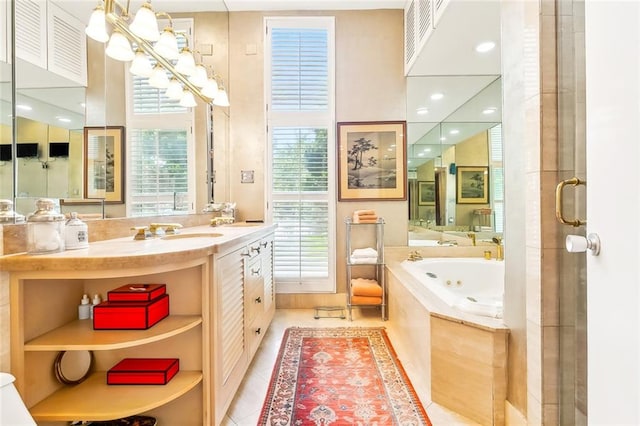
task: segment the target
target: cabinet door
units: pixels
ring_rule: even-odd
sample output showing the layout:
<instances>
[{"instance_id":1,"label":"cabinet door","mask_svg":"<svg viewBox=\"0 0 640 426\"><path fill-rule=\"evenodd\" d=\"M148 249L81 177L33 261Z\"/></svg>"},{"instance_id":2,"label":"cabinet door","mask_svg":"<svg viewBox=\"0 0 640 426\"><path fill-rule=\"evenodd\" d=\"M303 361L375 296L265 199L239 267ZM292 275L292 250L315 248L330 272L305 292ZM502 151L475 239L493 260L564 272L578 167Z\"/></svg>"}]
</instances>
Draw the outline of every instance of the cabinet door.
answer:
<instances>
[{"instance_id":1,"label":"cabinet door","mask_svg":"<svg viewBox=\"0 0 640 426\"><path fill-rule=\"evenodd\" d=\"M49 2L48 9L47 41L48 47L48 55L47 60L48 70L83 86L87 86L87 70L86 37L84 31L84 24L76 18L54 4Z\"/></svg>"},{"instance_id":2,"label":"cabinet door","mask_svg":"<svg viewBox=\"0 0 640 426\"><path fill-rule=\"evenodd\" d=\"M45 69L47 68L47 4L46 0L22 0L15 2L15 53L17 57Z\"/></svg>"},{"instance_id":3,"label":"cabinet door","mask_svg":"<svg viewBox=\"0 0 640 426\"><path fill-rule=\"evenodd\" d=\"M262 269L264 292L264 311L267 312L272 309L272 307L275 303L275 293L273 275L273 236L269 236L261 241L262 250L261 254L262 258Z\"/></svg>"}]
</instances>

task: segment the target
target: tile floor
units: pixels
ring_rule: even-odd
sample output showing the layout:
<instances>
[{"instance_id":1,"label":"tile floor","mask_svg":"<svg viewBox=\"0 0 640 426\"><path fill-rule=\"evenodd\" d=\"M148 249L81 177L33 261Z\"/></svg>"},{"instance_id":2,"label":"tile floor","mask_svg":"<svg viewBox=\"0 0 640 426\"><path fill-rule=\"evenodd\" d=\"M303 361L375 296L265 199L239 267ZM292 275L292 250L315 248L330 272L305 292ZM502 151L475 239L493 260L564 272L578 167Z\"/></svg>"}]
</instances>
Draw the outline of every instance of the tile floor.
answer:
<instances>
[{"instance_id":1,"label":"tile floor","mask_svg":"<svg viewBox=\"0 0 640 426\"><path fill-rule=\"evenodd\" d=\"M270 380L273 368L280 346L283 333L286 328L293 326L304 327L387 326L387 333L399 358L402 362L402 348L395 344L392 331L380 318L379 312L374 309L353 309L353 321L337 318L326 318L314 319L314 309L277 309L274 319L259 348L247 373L244 380L236 394L222 424L224 426L245 426L256 425L258 420ZM419 370L402 363L425 407L428 415L434 426L474 425L477 424L444 408L430 401L426 401L419 389L425 385L420 383Z\"/></svg>"}]
</instances>

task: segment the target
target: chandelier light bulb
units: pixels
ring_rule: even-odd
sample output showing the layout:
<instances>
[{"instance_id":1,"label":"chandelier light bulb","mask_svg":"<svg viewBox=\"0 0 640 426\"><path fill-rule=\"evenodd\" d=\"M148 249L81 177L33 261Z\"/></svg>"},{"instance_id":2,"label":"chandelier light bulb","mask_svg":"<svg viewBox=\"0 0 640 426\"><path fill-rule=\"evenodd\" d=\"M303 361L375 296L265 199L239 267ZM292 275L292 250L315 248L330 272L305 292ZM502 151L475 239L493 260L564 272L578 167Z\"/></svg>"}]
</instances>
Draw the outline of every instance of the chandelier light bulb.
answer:
<instances>
[{"instance_id":1,"label":"chandelier light bulb","mask_svg":"<svg viewBox=\"0 0 640 426\"><path fill-rule=\"evenodd\" d=\"M183 96L183 89L181 85L176 78L171 78L165 94L169 99L174 100L181 100Z\"/></svg>"},{"instance_id":2,"label":"chandelier light bulb","mask_svg":"<svg viewBox=\"0 0 640 426\"><path fill-rule=\"evenodd\" d=\"M109 40L105 53L110 57L116 60L123 61L131 61L134 59L135 55L128 40L120 31L114 30Z\"/></svg>"},{"instance_id":3,"label":"chandelier light bulb","mask_svg":"<svg viewBox=\"0 0 640 426\"><path fill-rule=\"evenodd\" d=\"M176 71L182 74L187 76L191 76L195 72L196 66L194 58L192 53L188 47L184 47L181 51L179 55L178 60L175 67Z\"/></svg>"},{"instance_id":4,"label":"chandelier light bulb","mask_svg":"<svg viewBox=\"0 0 640 426\"><path fill-rule=\"evenodd\" d=\"M214 99L212 103L217 106L226 107L230 106L228 96L224 88L220 88L217 95Z\"/></svg>"},{"instance_id":5,"label":"chandelier light bulb","mask_svg":"<svg viewBox=\"0 0 640 426\"><path fill-rule=\"evenodd\" d=\"M166 27L163 31L158 40L154 45L154 49L157 53L165 58L170 60L174 60L178 59L179 55L177 40L173 31L172 27Z\"/></svg>"},{"instance_id":6,"label":"chandelier light bulb","mask_svg":"<svg viewBox=\"0 0 640 426\"><path fill-rule=\"evenodd\" d=\"M150 77L153 71L153 68L149 59L145 53L139 48L135 51L135 56L130 66L129 71L134 75L141 77Z\"/></svg>"},{"instance_id":7,"label":"chandelier light bulb","mask_svg":"<svg viewBox=\"0 0 640 426\"><path fill-rule=\"evenodd\" d=\"M211 78L209 78L204 86L201 91L203 95L211 99L215 99L218 93L219 89L218 85L215 79Z\"/></svg>"},{"instance_id":8,"label":"chandelier light bulb","mask_svg":"<svg viewBox=\"0 0 640 426\"><path fill-rule=\"evenodd\" d=\"M109 36L106 30L105 12L103 5L98 5L93 11L90 17L89 23L85 30L85 34L92 39L101 43L105 43L109 40Z\"/></svg>"},{"instance_id":9,"label":"chandelier light bulb","mask_svg":"<svg viewBox=\"0 0 640 426\"><path fill-rule=\"evenodd\" d=\"M196 107L197 105L193 93L187 90L185 90L184 89L182 98L180 101L180 106L186 107L189 108Z\"/></svg>"},{"instance_id":10,"label":"chandelier light bulb","mask_svg":"<svg viewBox=\"0 0 640 426\"><path fill-rule=\"evenodd\" d=\"M157 41L160 37L156 16L149 2L147 0L137 12L132 23L130 24L129 28L134 34L143 39L149 41Z\"/></svg>"},{"instance_id":11,"label":"chandelier light bulb","mask_svg":"<svg viewBox=\"0 0 640 426\"><path fill-rule=\"evenodd\" d=\"M207 84L208 78L207 72L205 67L201 63L195 67L195 72L189 77L189 81L193 84L199 88L203 87Z\"/></svg>"},{"instance_id":12,"label":"chandelier light bulb","mask_svg":"<svg viewBox=\"0 0 640 426\"><path fill-rule=\"evenodd\" d=\"M168 77L163 67L162 68L158 63L154 68L152 73L148 80L149 86L160 89L164 89L168 88L170 82Z\"/></svg>"}]
</instances>

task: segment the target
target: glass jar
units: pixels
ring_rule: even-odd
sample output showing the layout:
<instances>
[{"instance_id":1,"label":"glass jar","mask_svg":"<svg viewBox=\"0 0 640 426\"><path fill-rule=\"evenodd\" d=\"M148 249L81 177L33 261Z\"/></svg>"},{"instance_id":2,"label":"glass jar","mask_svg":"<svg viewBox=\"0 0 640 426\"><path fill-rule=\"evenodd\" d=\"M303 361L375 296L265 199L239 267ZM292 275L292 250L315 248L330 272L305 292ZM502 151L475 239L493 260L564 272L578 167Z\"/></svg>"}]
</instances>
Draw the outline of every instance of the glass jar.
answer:
<instances>
[{"instance_id":1,"label":"glass jar","mask_svg":"<svg viewBox=\"0 0 640 426\"><path fill-rule=\"evenodd\" d=\"M70 218L65 225L65 249L69 250L72 249L88 248L88 228L87 224L78 218L76 212L70 212Z\"/></svg>"},{"instance_id":2,"label":"glass jar","mask_svg":"<svg viewBox=\"0 0 640 426\"><path fill-rule=\"evenodd\" d=\"M65 250L65 216L57 212L54 200L42 198L36 201L36 211L28 215L27 220L27 252L30 254L39 254L60 252Z\"/></svg>"},{"instance_id":3,"label":"glass jar","mask_svg":"<svg viewBox=\"0 0 640 426\"><path fill-rule=\"evenodd\" d=\"M24 215L17 213L13 210L13 201L6 199L0 199L0 224L20 223L24 223L25 219Z\"/></svg>"}]
</instances>

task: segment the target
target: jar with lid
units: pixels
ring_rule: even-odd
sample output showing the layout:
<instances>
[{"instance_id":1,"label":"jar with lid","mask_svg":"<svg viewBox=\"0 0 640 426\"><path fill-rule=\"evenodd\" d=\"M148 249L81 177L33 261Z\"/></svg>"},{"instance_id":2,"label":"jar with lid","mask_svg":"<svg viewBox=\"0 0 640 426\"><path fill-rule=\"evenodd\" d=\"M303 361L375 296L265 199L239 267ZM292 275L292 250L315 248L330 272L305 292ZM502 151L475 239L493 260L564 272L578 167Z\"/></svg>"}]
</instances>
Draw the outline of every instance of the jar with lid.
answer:
<instances>
[{"instance_id":1,"label":"jar with lid","mask_svg":"<svg viewBox=\"0 0 640 426\"><path fill-rule=\"evenodd\" d=\"M71 212L70 218L65 225L65 249L79 249L88 247L88 228L87 224L78 218L76 212Z\"/></svg>"},{"instance_id":2,"label":"jar with lid","mask_svg":"<svg viewBox=\"0 0 640 426\"><path fill-rule=\"evenodd\" d=\"M24 223L25 219L25 216L15 212L13 209L13 202L8 199L0 199L0 224L20 223Z\"/></svg>"},{"instance_id":3,"label":"jar with lid","mask_svg":"<svg viewBox=\"0 0 640 426\"><path fill-rule=\"evenodd\" d=\"M54 200L44 198L36 200L36 211L27 216L27 252L30 254L37 254L52 253L64 251L65 247L65 216L56 211L56 206Z\"/></svg>"}]
</instances>

